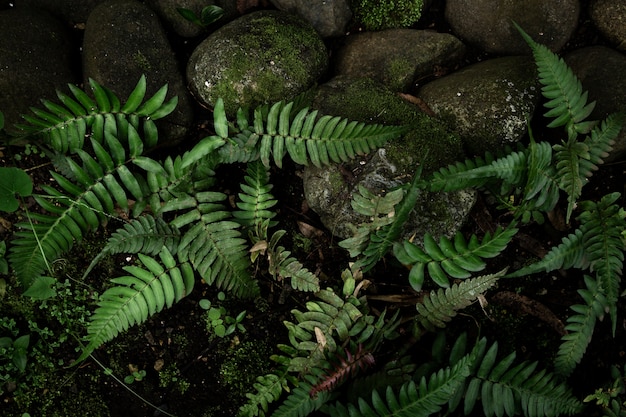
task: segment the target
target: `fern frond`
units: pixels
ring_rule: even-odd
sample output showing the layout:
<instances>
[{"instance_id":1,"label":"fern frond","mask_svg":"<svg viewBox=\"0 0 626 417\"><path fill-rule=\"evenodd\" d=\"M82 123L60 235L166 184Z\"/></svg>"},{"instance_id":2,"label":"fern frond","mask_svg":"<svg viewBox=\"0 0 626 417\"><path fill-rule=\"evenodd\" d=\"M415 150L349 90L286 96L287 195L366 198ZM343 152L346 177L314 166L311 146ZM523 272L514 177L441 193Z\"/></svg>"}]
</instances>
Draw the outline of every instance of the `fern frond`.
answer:
<instances>
[{"instance_id":1,"label":"fern frond","mask_svg":"<svg viewBox=\"0 0 626 417\"><path fill-rule=\"evenodd\" d=\"M144 197L146 193L143 179L130 172L127 166L127 156L123 145L112 135L106 134L104 146L92 139L92 144L97 160L82 150L77 150L83 166L68 157L63 156L74 177L74 182L55 172L49 172L58 185L60 190L49 186L41 186L46 195L35 195L36 202L50 214L31 213L29 217L37 223L21 223L17 225L22 231L18 232L11 248L9 259L21 284L27 288L42 272L48 263L55 260L73 246L74 242L80 241L87 232L97 229L109 217L118 217L117 208L126 213L132 209L129 202L133 202L132 211L136 217L146 206Z\"/></svg>"},{"instance_id":2,"label":"fern frond","mask_svg":"<svg viewBox=\"0 0 626 417\"><path fill-rule=\"evenodd\" d=\"M589 159L581 161L581 173L587 177L591 177L593 171L598 170L598 165L602 164L612 149L615 139L621 130L624 123L624 113L618 113L616 114L611 114L598 125L596 125L590 133L584 140L584 144L588 147L589 153Z\"/></svg>"},{"instance_id":3,"label":"fern frond","mask_svg":"<svg viewBox=\"0 0 626 417\"><path fill-rule=\"evenodd\" d=\"M401 188L388 192L383 196L374 194L369 190L361 185L359 185L358 190L352 197L351 205L355 212L367 217L370 221L359 226L353 236L339 242L339 246L348 250L351 257L357 257L364 251L370 240L370 235L379 228L387 225L394 221L395 213L395 206L404 198L404 190Z\"/></svg>"},{"instance_id":4,"label":"fern frond","mask_svg":"<svg viewBox=\"0 0 626 417\"><path fill-rule=\"evenodd\" d=\"M269 271L272 276L278 279L290 278L292 287L297 290L301 291L316 292L320 290L319 279L316 275L311 272L306 268L295 258L290 256L291 252L286 250L283 246L278 246L279 239L286 234L286 230L279 230L274 233L271 238L267 248L269 261Z\"/></svg>"},{"instance_id":5,"label":"fern frond","mask_svg":"<svg viewBox=\"0 0 626 417\"><path fill-rule=\"evenodd\" d=\"M25 135L40 135L48 146L60 153L74 152L83 148L84 139L90 132L92 138L102 144L106 131L120 137L125 137L125 132L131 127L137 131L142 132L148 147L154 147L158 139L156 127L154 121L171 113L177 105L177 96L166 102L167 84L158 90L153 96L145 100L146 80L143 75L123 106L120 101L111 91L90 79L89 83L93 94L94 100L73 84L68 85L72 95L56 92L61 104L57 104L47 100L41 101L46 110L32 108L33 115L25 115L24 118L29 124L18 126Z\"/></svg>"},{"instance_id":6,"label":"fern frond","mask_svg":"<svg viewBox=\"0 0 626 417\"><path fill-rule=\"evenodd\" d=\"M587 304L582 305L578 304L570 307L576 313L567 319L567 324L565 329L569 332L561 338L563 342L560 346L554 362L555 372L561 376L566 377L570 375L582 358L591 340L597 318L601 320L605 316L604 307L607 303L602 290L596 281L586 274L585 281L587 289L577 291Z\"/></svg>"},{"instance_id":7,"label":"fern frond","mask_svg":"<svg viewBox=\"0 0 626 417\"><path fill-rule=\"evenodd\" d=\"M276 216L276 212L272 211L272 207L274 207L278 202L270 192L273 187L269 182L269 170L259 161L254 161L248 164L247 170L247 174L244 178L246 184L240 184L242 192L238 194L240 201L236 203L239 210L234 211L233 215L242 225L250 227ZM277 223L270 221L269 226L275 225Z\"/></svg>"},{"instance_id":8,"label":"fern frond","mask_svg":"<svg viewBox=\"0 0 626 417\"><path fill-rule=\"evenodd\" d=\"M347 407L341 404L330 406L324 409L333 417L363 416L367 417L390 416L404 416L425 417L439 412L443 407L462 385L469 374L469 358L465 357L451 368L442 369L438 372L431 375L429 379L424 378L417 384L413 381L403 384L396 393L391 386L387 388L383 398L377 391L373 391L370 402L360 398L357 406L349 403Z\"/></svg>"},{"instance_id":9,"label":"fern frond","mask_svg":"<svg viewBox=\"0 0 626 417\"><path fill-rule=\"evenodd\" d=\"M524 209L529 210L538 209L547 212L553 209L557 204L559 197L559 183L553 163L553 159L552 148L548 142L542 142L536 143L532 138L531 133L531 142L528 151L528 177L524 189L524 199L526 203Z\"/></svg>"},{"instance_id":10,"label":"fern frond","mask_svg":"<svg viewBox=\"0 0 626 417\"><path fill-rule=\"evenodd\" d=\"M480 397L484 415L488 417L505 415L512 416L517 415L520 409L525 416L557 416L561 414L577 414L582 408L582 403L575 398L568 387L563 383L556 379L554 375L543 370L536 372L537 362L530 363L525 362L515 365L515 351L497 362L498 344L494 343L490 348L486 350L486 339L481 339L471 354L474 358L471 371L472 377L465 389L464 408L464 414L469 415L475 407L476 402Z\"/></svg>"},{"instance_id":11,"label":"fern frond","mask_svg":"<svg viewBox=\"0 0 626 417\"><path fill-rule=\"evenodd\" d=\"M293 391L271 415L273 417L304 417L321 408L324 404L330 400L331 394L327 392L320 392L315 396L311 396L310 392L313 386L315 379L312 375L307 375L307 381L301 381L297 387L293 389Z\"/></svg>"},{"instance_id":12,"label":"fern frond","mask_svg":"<svg viewBox=\"0 0 626 417\"><path fill-rule=\"evenodd\" d=\"M430 191L454 191L471 187L479 188L496 179L502 180L509 184L520 185L526 176L527 170L527 151L512 152L505 156L495 159L492 154L488 153L484 157L478 157L473 160L467 160L463 163L458 162L443 168L433 174L433 178L427 182Z\"/></svg>"},{"instance_id":13,"label":"fern frond","mask_svg":"<svg viewBox=\"0 0 626 417\"><path fill-rule=\"evenodd\" d=\"M248 402L239 408L238 417L248 417L265 416L269 408L269 404L279 399L284 390L288 389L287 373L286 371L279 375L272 373L257 377L256 382L252 385L256 390L255 394L247 393Z\"/></svg>"},{"instance_id":14,"label":"fern frond","mask_svg":"<svg viewBox=\"0 0 626 417\"><path fill-rule=\"evenodd\" d=\"M143 254L137 254L142 266L126 266L122 268L131 275L113 278L111 282L117 285L106 290L102 295L97 308L91 317L87 336L88 344L77 361L80 362L101 345L113 339L121 332L125 331L131 326L145 322L151 316L173 305L191 292L194 285L194 273L189 263L178 264L168 249L163 247L159 254L159 261Z\"/></svg>"},{"instance_id":15,"label":"fern frond","mask_svg":"<svg viewBox=\"0 0 626 417\"><path fill-rule=\"evenodd\" d=\"M166 247L170 252L175 253L177 248L180 237L180 233L177 228L166 223L163 219L149 215L144 215L127 223L111 235L106 245L102 250L92 261L83 274L82 279L84 280L97 263L104 257L111 254L124 253L141 253L145 255L155 255L159 253L162 247Z\"/></svg>"},{"instance_id":16,"label":"fern frond","mask_svg":"<svg viewBox=\"0 0 626 417\"><path fill-rule=\"evenodd\" d=\"M584 248L583 233L579 228L567 236L562 238L562 242L557 246L553 247L544 257L543 259L507 275L507 277L520 277L543 271L548 272L559 269L576 268L585 269L589 264Z\"/></svg>"},{"instance_id":17,"label":"fern frond","mask_svg":"<svg viewBox=\"0 0 626 417\"><path fill-rule=\"evenodd\" d=\"M554 145L557 173L560 188L566 192L568 197L568 204L566 216L566 222L569 222L574 207L578 199L582 193L582 187L588 182L588 178L580 170L582 161L590 159L589 148L585 143L573 141L571 142L564 142L560 145Z\"/></svg>"},{"instance_id":18,"label":"fern frond","mask_svg":"<svg viewBox=\"0 0 626 417\"><path fill-rule=\"evenodd\" d=\"M582 84L567 65L562 58L552 52L544 45L537 43L516 24L514 24L532 50L539 75L539 80L542 85L542 93L549 101L543 105L550 110L543 115L555 119L547 125L551 127L565 126L568 133L569 141L573 140L580 133L584 134L589 132L594 124L584 121L594 109L595 102L587 104L587 92L583 92Z\"/></svg>"},{"instance_id":19,"label":"fern frond","mask_svg":"<svg viewBox=\"0 0 626 417\"><path fill-rule=\"evenodd\" d=\"M392 222L380 227L370 235L370 240L363 252L363 256L355 263L354 267L362 269L365 272L374 267L376 263L386 255L400 236L404 225L408 219L411 212L414 208L423 186L421 181L422 165L415 172L412 182L406 186L407 190L402 200L397 206L396 212L392 218Z\"/></svg>"},{"instance_id":20,"label":"fern frond","mask_svg":"<svg viewBox=\"0 0 626 417\"><path fill-rule=\"evenodd\" d=\"M424 329L433 331L435 327L443 327L456 315L458 311L468 306L473 302L483 293L495 285L498 279L505 275L506 269L495 274L486 275L466 280L449 288L430 292L416 307L419 314L416 318L418 322Z\"/></svg>"},{"instance_id":21,"label":"fern frond","mask_svg":"<svg viewBox=\"0 0 626 417\"><path fill-rule=\"evenodd\" d=\"M581 203L582 212L578 218L581 223L585 251L590 263L590 270L595 273L606 299L608 308L612 322L612 330L615 335L617 320L617 303L620 291L620 283L623 270L624 254L623 237L622 233L626 230L626 222L620 211L620 207L615 203L620 197L620 193L613 193L605 196L598 202L586 201Z\"/></svg>"},{"instance_id":22,"label":"fern frond","mask_svg":"<svg viewBox=\"0 0 626 417\"><path fill-rule=\"evenodd\" d=\"M409 276L409 282L413 289L420 292L424 282L426 270L433 281L443 288L449 288L448 275L454 278L464 279L470 277L472 272L482 271L487 266L482 258L492 258L500 254L506 247L518 230L512 225L505 229L497 228L493 235L487 232L481 242L476 235L472 235L468 243L461 232L457 232L453 242L445 236L441 236L438 244L430 234L426 233L424 237L424 250L408 240L394 245L394 254L401 263L412 267Z\"/></svg>"},{"instance_id":23,"label":"fern frond","mask_svg":"<svg viewBox=\"0 0 626 417\"><path fill-rule=\"evenodd\" d=\"M296 164L306 165L310 162L318 167L332 163L346 162L382 146L389 140L396 138L407 132L407 127L399 126L369 125L331 116L322 116L318 118L318 112L305 108L300 111L292 118L291 110L294 103L279 102L272 105L266 117L260 109L255 110L253 123L255 135L259 138L260 158L267 167L271 158L278 167L282 167L282 160L287 153Z\"/></svg>"},{"instance_id":24,"label":"fern frond","mask_svg":"<svg viewBox=\"0 0 626 417\"><path fill-rule=\"evenodd\" d=\"M218 202L226 198L225 194L212 192L198 193L195 198L187 199L185 204L193 205L194 209L186 213L171 223L180 228L181 223L193 220L193 225L184 232L180 242L178 255L181 261L189 261L207 284L232 292L235 296L244 298L256 296L259 291L258 283L251 277L248 271L249 261L246 241L241 236L239 223L227 220L230 216Z\"/></svg>"}]
</instances>

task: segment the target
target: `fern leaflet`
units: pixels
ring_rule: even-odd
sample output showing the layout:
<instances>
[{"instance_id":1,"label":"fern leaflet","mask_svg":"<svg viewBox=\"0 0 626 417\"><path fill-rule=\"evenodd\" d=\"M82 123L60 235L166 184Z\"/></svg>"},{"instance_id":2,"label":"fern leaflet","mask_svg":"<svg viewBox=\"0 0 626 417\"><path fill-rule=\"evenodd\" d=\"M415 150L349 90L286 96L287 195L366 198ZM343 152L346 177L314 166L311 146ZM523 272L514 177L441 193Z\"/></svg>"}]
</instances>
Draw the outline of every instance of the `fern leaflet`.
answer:
<instances>
[{"instance_id":1,"label":"fern leaflet","mask_svg":"<svg viewBox=\"0 0 626 417\"><path fill-rule=\"evenodd\" d=\"M122 253L142 253L145 255L157 255L165 245L170 252L175 252L180 238L180 232L174 227L168 224L160 218L148 215L144 215L129 222L112 234L106 245L102 250L92 261L89 266L83 274L82 279L85 279L96 264L104 257L111 254Z\"/></svg>"},{"instance_id":2,"label":"fern leaflet","mask_svg":"<svg viewBox=\"0 0 626 417\"><path fill-rule=\"evenodd\" d=\"M568 141L572 140L580 133L588 133L593 126L594 122L584 122L594 108L595 102L587 104L587 92L583 92L581 83L564 61L542 44L537 43L516 24L514 24L532 50L538 70L540 83L543 84L542 93L549 101L543 105L550 110L544 116L556 119L549 123L547 127L565 126L568 133Z\"/></svg>"},{"instance_id":3,"label":"fern leaflet","mask_svg":"<svg viewBox=\"0 0 626 417\"><path fill-rule=\"evenodd\" d=\"M495 285L498 279L503 276L506 271L506 269L495 274L486 275L470 279L454 285L449 288L433 291L429 294L425 296L421 303L417 303L416 307L419 314L416 319L423 328L432 331L435 327L439 327L443 328L457 313L456 312L468 306L478 298L483 293Z\"/></svg>"},{"instance_id":4,"label":"fern leaflet","mask_svg":"<svg viewBox=\"0 0 626 417\"><path fill-rule=\"evenodd\" d=\"M177 104L177 96L165 102L168 89L165 85L150 98L144 101L146 90L146 79L143 75L123 106L120 101L111 91L90 79L89 84L94 95L95 101L84 92L74 85L68 85L72 96L57 91L57 95L62 105L46 100L41 101L46 110L32 108L34 115L25 115L24 119L30 124L17 126L27 135L40 135L51 148L60 153L74 152L83 148L84 139L90 133L96 142L103 143L106 132L122 137L126 137L126 133L130 128L143 133L148 147L154 147L158 139L155 120L166 116L173 111Z\"/></svg>"},{"instance_id":5,"label":"fern leaflet","mask_svg":"<svg viewBox=\"0 0 626 417\"><path fill-rule=\"evenodd\" d=\"M142 254L137 254L144 267L132 266L126 266L122 269L131 274L113 279L110 281L117 285L106 290L101 297L96 310L91 317L87 336L88 344L76 362L80 362L84 359L102 344L115 338L120 332L125 331L131 326L145 322L148 317L162 311L165 307L169 308L192 291L194 284L194 275L190 263L178 264L168 249L163 247L159 254L160 261Z\"/></svg>"},{"instance_id":6,"label":"fern leaflet","mask_svg":"<svg viewBox=\"0 0 626 417\"><path fill-rule=\"evenodd\" d=\"M273 186L269 182L269 170L259 161L254 161L248 164L247 174L244 178L246 183L240 185L242 191L238 196L241 201L236 203L239 210L233 212L233 215L242 225L250 227L266 220L272 219L276 214L272 209L278 202L270 192ZM277 222L269 222L269 226L275 225Z\"/></svg>"},{"instance_id":7,"label":"fern leaflet","mask_svg":"<svg viewBox=\"0 0 626 417\"><path fill-rule=\"evenodd\" d=\"M462 279L470 277L472 272L482 271L486 265L482 258L493 258L502 252L517 232L516 228L512 226L505 229L498 228L493 234L487 233L481 242L474 234L467 243L461 232L457 232L453 242L444 236L440 237L439 245L429 233L424 235L424 249L409 241L394 244L394 255L402 264L410 266L409 281L414 290L420 291L424 282L426 270L435 283L442 287L446 288L450 287L448 276Z\"/></svg>"},{"instance_id":8,"label":"fern leaflet","mask_svg":"<svg viewBox=\"0 0 626 417\"><path fill-rule=\"evenodd\" d=\"M561 338L563 342L560 347L554 362L555 372L560 375L566 377L570 375L582 358L591 340L597 318L601 320L605 316L604 307L607 303L602 291L597 282L588 276L585 276L586 290L577 290L586 303L583 305L578 304L570 307L576 313L569 317L565 329L569 332Z\"/></svg>"}]
</instances>

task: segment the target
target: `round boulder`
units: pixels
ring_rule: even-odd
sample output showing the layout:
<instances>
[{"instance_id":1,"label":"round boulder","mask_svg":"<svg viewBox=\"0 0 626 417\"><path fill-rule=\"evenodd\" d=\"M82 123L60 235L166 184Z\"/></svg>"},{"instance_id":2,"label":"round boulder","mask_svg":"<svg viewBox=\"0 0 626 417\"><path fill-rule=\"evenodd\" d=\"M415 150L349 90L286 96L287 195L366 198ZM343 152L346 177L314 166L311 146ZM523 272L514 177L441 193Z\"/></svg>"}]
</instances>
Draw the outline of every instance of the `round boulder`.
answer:
<instances>
[{"instance_id":1,"label":"round boulder","mask_svg":"<svg viewBox=\"0 0 626 417\"><path fill-rule=\"evenodd\" d=\"M102 4L94 10L87 21L83 45L83 75L86 86L89 78L110 89L124 102L133 90L142 75L146 75L147 85L146 99L151 96L164 85L168 84L167 100L174 96L178 96L178 105L173 113L157 122L161 130L161 136L171 143L176 143L184 137L193 119L193 110L189 96L173 50L157 16L148 6L133 0L113 0Z\"/></svg>"},{"instance_id":2,"label":"round boulder","mask_svg":"<svg viewBox=\"0 0 626 417\"><path fill-rule=\"evenodd\" d=\"M513 25L513 21L517 22L535 41L544 44L554 51L561 49L569 39L578 24L578 18L580 10L579 0L527 0L523 1L505 0L448 0L446 3L445 16L454 33L463 40L489 53L513 55L529 53L529 48Z\"/></svg>"},{"instance_id":3,"label":"round boulder","mask_svg":"<svg viewBox=\"0 0 626 417\"><path fill-rule=\"evenodd\" d=\"M453 134L440 122L420 112L417 107L405 101L381 84L367 78L355 79L340 76L319 87L312 105L323 113L372 124L399 125L409 125L412 129L401 138L389 142L383 147L340 166L332 165L319 168L307 165L303 174L304 191L309 207L318 214L325 226L337 236L343 238L351 237L362 223L368 223L369 219L357 213L351 206L352 197L362 186L377 195L381 196L399 186L410 182L418 166L422 167L424 177L441 167L462 158L461 144L457 136ZM422 193L404 229L403 238L415 236L418 243L426 231L435 235L453 236L464 222L475 201L475 192L464 191L449 193Z\"/></svg>"},{"instance_id":4,"label":"round boulder","mask_svg":"<svg viewBox=\"0 0 626 417\"><path fill-rule=\"evenodd\" d=\"M252 107L265 103L291 99L312 86L328 67L328 56L324 43L314 28L300 17L278 11L259 11L242 16L219 29L207 37L193 52L187 66L187 77L189 85L196 98L209 107L213 107L219 97L224 100L226 112L230 115L236 114L237 108L247 106Z\"/></svg>"},{"instance_id":5,"label":"round boulder","mask_svg":"<svg viewBox=\"0 0 626 417\"><path fill-rule=\"evenodd\" d=\"M309 22L319 33L323 38L341 36L345 34L346 27L352 17L349 2L348 0L271 0L270 2L280 10L297 14Z\"/></svg>"},{"instance_id":6,"label":"round boulder","mask_svg":"<svg viewBox=\"0 0 626 417\"><path fill-rule=\"evenodd\" d=\"M529 56L496 58L472 65L427 84L419 90L418 95L434 112L461 135L468 153L482 156L486 151L495 152L521 139L527 131L527 123L531 118L539 99L539 92L534 61Z\"/></svg>"},{"instance_id":7,"label":"round boulder","mask_svg":"<svg viewBox=\"0 0 626 417\"><path fill-rule=\"evenodd\" d=\"M465 45L453 35L422 30L402 29L390 29L385 31L373 32L366 32L354 35L348 36L345 43L337 53L335 73L339 75L346 75L354 77L362 76L369 77L381 82L394 91L408 91L413 85L415 80L432 75L437 72L441 71L442 67L453 67L459 63L465 54Z\"/></svg>"},{"instance_id":8,"label":"round boulder","mask_svg":"<svg viewBox=\"0 0 626 417\"><path fill-rule=\"evenodd\" d=\"M0 11L0 73L0 110L4 114L6 130L15 134L14 124L24 122L20 114L28 114L30 106L41 107L40 99L44 98L58 102L55 90L67 91L67 83L77 83L78 81L72 70L72 46L69 35L63 25L57 19L45 12L27 8L18 8Z\"/></svg>"},{"instance_id":9,"label":"round boulder","mask_svg":"<svg viewBox=\"0 0 626 417\"><path fill-rule=\"evenodd\" d=\"M606 38L610 40L619 49L626 50L626 0L596 0L591 2L590 7L590 16L595 25Z\"/></svg>"}]
</instances>

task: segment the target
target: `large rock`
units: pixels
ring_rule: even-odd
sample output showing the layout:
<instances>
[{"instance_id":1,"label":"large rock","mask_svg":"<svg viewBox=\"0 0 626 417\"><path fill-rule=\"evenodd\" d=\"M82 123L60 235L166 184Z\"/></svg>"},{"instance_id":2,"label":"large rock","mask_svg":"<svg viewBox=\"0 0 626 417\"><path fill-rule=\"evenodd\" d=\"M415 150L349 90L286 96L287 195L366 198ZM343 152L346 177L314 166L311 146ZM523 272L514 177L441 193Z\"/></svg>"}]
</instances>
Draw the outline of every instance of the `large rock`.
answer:
<instances>
[{"instance_id":1,"label":"large rock","mask_svg":"<svg viewBox=\"0 0 626 417\"><path fill-rule=\"evenodd\" d=\"M418 95L433 111L459 133L463 140L469 154L483 155L486 151L496 152L522 138L527 130L527 122L532 116L539 99L539 93L534 62L529 56L496 58L472 65L427 84L419 90Z\"/></svg>"},{"instance_id":2,"label":"large rock","mask_svg":"<svg viewBox=\"0 0 626 417\"><path fill-rule=\"evenodd\" d=\"M566 55L564 59L581 81L584 89L589 92L588 101L597 101L594 110L588 120L602 120L609 114L626 111L626 78L623 73L626 66L626 56L612 49L602 46L592 46L573 51ZM617 137L611 153L605 162L626 159L626 125Z\"/></svg>"},{"instance_id":3,"label":"large rock","mask_svg":"<svg viewBox=\"0 0 626 417\"><path fill-rule=\"evenodd\" d=\"M208 36L194 51L187 64L187 76L190 87L196 98L211 108L220 97L224 100L227 113L233 115L240 106L254 106L264 103L290 99L311 87L326 70L328 63L327 51L323 42L314 28L297 16L277 11L259 11L244 16L229 23Z\"/></svg>"},{"instance_id":4,"label":"large rock","mask_svg":"<svg viewBox=\"0 0 626 417\"><path fill-rule=\"evenodd\" d=\"M590 5L590 15L593 22L600 31L605 36L619 49L626 52L626 0L593 0Z\"/></svg>"},{"instance_id":5,"label":"large rock","mask_svg":"<svg viewBox=\"0 0 626 417\"><path fill-rule=\"evenodd\" d=\"M46 12L25 8L18 8L0 11L0 71L0 110L4 113L6 130L10 132L17 132L12 128L15 123L24 123L21 114L28 114L31 106L41 107L40 99L44 98L58 102L55 90L67 91L67 83L78 83L79 80L72 71L72 62L76 58L72 53L74 49L68 33L62 23Z\"/></svg>"},{"instance_id":6,"label":"large rock","mask_svg":"<svg viewBox=\"0 0 626 417\"><path fill-rule=\"evenodd\" d=\"M345 35L346 27L352 17L349 1L345 0L270 0L279 10L297 14L310 23L320 34L323 38L341 36Z\"/></svg>"},{"instance_id":7,"label":"large rock","mask_svg":"<svg viewBox=\"0 0 626 417\"><path fill-rule=\"evenodd\" d=\"M177 60L159 20L154 12L144 4L131 0L112 0L98 6L89 17L86 27L83 46L83 74L85 83L91 78L113 91L123 101L129 96L141 76L145 74L148 82L146 98L153 94L164 85L168 83L168 93L167 100L174 96L178 96L178 106L170 115L159 121L161 144L176 143L184 137L193 119L193 111L183 76L180 72Z\"/></svg>"},{"instance_id":8,"label":"large rock","mask_svg":"<svg viewBox=\"0 0 626 417\"><path fill-rule=\"evenodd\" d=\"M441 71L443 67L453 67L458 64L465 54L465 47L463 43L453 36L449 34L421 30L403 29L392 29L378 32L369 32L348 36L344 44L337 52L335 73L341 75L370 77L379 81L395 91L407 91L413 86L415 81Z\"/></svg>"},{"instance_id":9,"label":"large rock","mask_svg":"<svg viewBox=\"0 0 626 417\"><path fill-rule=\"evenodd\" d=\"M305 194L309 207L317 213L325 226L337 236L343 238L351 236L359 225L369 220L355 212L351 205L351 198L361 185L375 194L381 195L411 180L418 166L422 165L425 176L442 166L453 162L463 156L458 138L447 130L441 123L419 112L415 106L406 102L382 85L370 79L352 79L345 77L338 77L319 87L313 106L325 114L337 115L353 120L390 125L407 124L412 126L412 130L402 138L388 143L383 147L352 162L320 168L309 166L304 170L303 181ZM469 190L455 193L422 193L403 232L404 237L417 236L417 242L427 232L437 235L453 235L462 225L475 201L475 193Z\"/></svg>"},{"instance_id":10,"label":"large rock","mask_svg":"<svg viewBox=\"0 0 626 417\"><path fill-rule=\"evenodd\" d=\"M84 27L85 22L92 11L100 4L108 0L21 0L17 2L19 7L37 8L46 11L65 22L68 26L72 26L79 29Z\"/></svg>"},{"instance_id":11,"label":"large rock","mask_svg":"<svg viewBox=\"0 0 626 417\"><path fill-rule=\"evenodd\" d=\"M513 25L513 21L517 22L527 33L537 41L556 51L563 47L570 37L577 26L580 9L579 0L526 0L522 1L508 0L448 0L446 3L445 16L454 33L463 40L489 53L513 55L528 53L529 49Z\"/></svg>"}]
</instances>

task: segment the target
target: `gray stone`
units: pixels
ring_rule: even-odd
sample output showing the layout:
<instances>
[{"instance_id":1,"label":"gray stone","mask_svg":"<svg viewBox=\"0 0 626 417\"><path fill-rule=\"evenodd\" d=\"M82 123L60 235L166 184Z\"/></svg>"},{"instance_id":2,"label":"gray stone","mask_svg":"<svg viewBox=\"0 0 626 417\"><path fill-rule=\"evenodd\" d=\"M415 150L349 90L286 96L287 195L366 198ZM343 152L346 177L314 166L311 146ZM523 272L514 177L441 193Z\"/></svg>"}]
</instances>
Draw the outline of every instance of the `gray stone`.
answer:
<instances>
[{"instance_id":1,"label":"gray stone","mask_svg":"<svg viewBox=\"0 0 626 417\"><path fill-rule=\"evenodd\" d=\"M345 35L346 27L352 17L349 1L345 0L272 0L270 2L280 10L297 14L310 23L319 33L323 38L341 36Z\"/></svg>"},{"instance_id":2,"label":"gray stone","mask_svg":"<svg viewBox=\"0 0 626 417\"><path fill-rule=\"evenodd\" d=\"M324 43L314 28L297 16L278 11L260 11L248 14L227 24L208 36L194 51L188 62L187 69L187 77L190 87L196 98L208 106L212 108L219 97L223 99L227 113L232 116L241 105L253 107L265 103L291 99L312 86L325 71L328 64L328 56Z\"/></svg>"},{"instance_id":3,"label":"gray stone","mask_svg":"<svg viewBox=\"0 0 626 417\"><path fill-rule=\"evenodd\" d=\"M144 4L131 0L113 0L100 5L91 15L87 22L83 46L83 76L86 84L90 77L111 90L123 101L129 96L142 74L146 74L147 84L146 97L149 97L164 85L168 84L167 100L174 96L178 96L178 105L174 112L157 122L160 128L160 140L162 144L172 144L181 140L185 135L193 119L193 110L183 77L179 70L177 60L159 20L154 12Z\"/></svg>"},{"instance_id":4,"label":"gray stone","mask_svg":"<svg viewBox=\"0 0 626 417\"><path fill-rule=\"evenodd\" d=\"M489 53L514 55L529 53L529 49L511 22L516 21L534 40L547 46L552 50L556 51L562 48L570 38L578 23L578 18L580 10L579 0L448 0L446 3L445 16L454 33L463 40Z\"/></svg>"},{"instance_id":5,"label":"gray stone","mask_svg":"<svg viewBox=\"0 0 626 417\"><path fill-rule=\"evenodd\" d=\"M573 51L564 57L566 63L570 66L577 77L581 80L583 87L589 93L588 102L597 101L594 109L588 120L602 120L609 114L626 111L626 79L624 72L626 65L626 55L604 46L592 46ZM613 150L604 162L626 159L626 127L623 127L613 146Z\"/></svg>"},{"instance_id":6,"label":"gray stone","mask_svg":"<svg viewBox=\"0 0 626 417\"><path fill-rule=\"evenodd\" d=\"M591 2L590 7L590 15L593 22L600 31L605 36L620 50L626 51L626 0L596 0Z\"/></svg>"},{"instance_id":7,"label":"gray stone","mask_svg":"<svg viewBox=\"0 0 626 417\"><path fill-rule=\"evenodd\" d=\"M532 116L539 99L539 93L534 62L529 56L496 58L472 65L427 84L419 90L418 95L433 111L459 133L463 140L467 151L471 154L482 155L487 151L495 152L521 139L527 131L527 122Z\"/></svg>"},{"instance_id":8,"label":"gray stone","mask_svg":"<svg viewBox=\"0 0 626 417\"><path fill-rule=\"evenodd\" d=\"M415 81L430 76L446 67L453 67L459 63L463 57L466 49L463 43L453 36L449 34L421 30L403 29L392 29L378 32L368 32L348 36L344 44L337 52L335 74L341 75L370 77L381 82L394 91L406 91L414 86Z\"/></svg>"},{"instance_id":9,"label":"gray stone","mask_svg":"<svg viewBox=\"0 0 626 417\"><path fill-rule=\"evenodd\" d=\"M41 107L40 99L44 98L58 102L55 90L67 91L67 83L78 83L79 79L72 73L72 45L68 34L62 23L48 13L34 9L21 8L0 11L0 73L0 110L4 113L6 130L10 132L16 132L12 125L25 122L20 115L30 113L29 106Z\"/></svg>"},{"instance_id":10,"label":"gray stone","mask_svg":"<svg viewBox=\"0 0 626 417\"><path fill-rule=\"evenodd\" d=\"M84 25L92 11L100 4L107 0L20 0L16 2L18 7L36 8L47 11L67 24L78 29L84 28Z\"/></svg>"},{"instance_id":11,"label":"gray stone","mask_svg":"<svg viewBox=\"0 0 626 417\"><path fill-rule=\"evenodd\" d=\"M440 123L424 114L379 83L369 79L352 79L345 77L338 77L319 87L313 106L325 114L331 114L369 123L396 124L408 124L414 128L402 138L388 143L382 148L339 167L335 165L319 168L308 166L304 169L303 180L305 195L309 207L317 213L324 224L335 235L342 238L350 237L359 224L368 220L355 212L351 206L352 195L357 192L359 186L363 186L375 194L380 195L410 181L420 163L425 175L463 156L459 140ZM461 227L475 200L475 194L472 190L455 193L422 193L403 233L403 237L418 236L418 242L426 231L433 234L451 236Z\"/></svg>"},{"instance_id":12,"label":"gray stone","mask_svg":"<svg viewBox=\"0 0 626 417\"><path fill-rule=\"evenodd\" d=\"M214 24L219 26L228 22L237 16L236 2L229 0L146 0L146 4L156 11L167 26L180 36L189 38L201 35L206 29L185 19L177 10L177 8L185 8L193 11L199 16L205 6L216 6L221 7L224 11L224 15Z\"/></svg>"}]
</instances>

